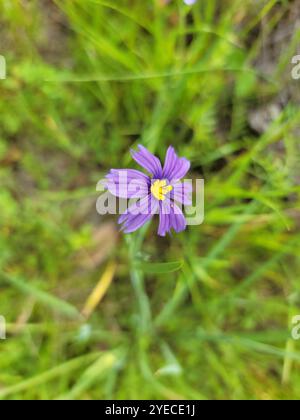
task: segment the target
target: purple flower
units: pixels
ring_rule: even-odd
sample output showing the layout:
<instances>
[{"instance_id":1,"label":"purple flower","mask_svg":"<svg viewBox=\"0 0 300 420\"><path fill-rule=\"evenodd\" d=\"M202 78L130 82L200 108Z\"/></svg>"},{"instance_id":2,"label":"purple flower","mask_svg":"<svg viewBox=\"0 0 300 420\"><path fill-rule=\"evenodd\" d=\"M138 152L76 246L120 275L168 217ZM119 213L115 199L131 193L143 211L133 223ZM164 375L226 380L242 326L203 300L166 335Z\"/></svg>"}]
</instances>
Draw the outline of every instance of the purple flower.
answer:
<instances>
[{"instance_id":1,"label":"purple flower","mask_svg":"<svg viewBox=\"0 0 300 420\"><path fill-rule=\"evenodd\" d=\"M182 211L183 206L192 204L191 200L192 186L188 183L182 183L181 181L190 169L190 162L185 158L179 158L176 153L173 147L169 147L166 156L164 168L159 159L148 151L145 147L138 145L139 150L131 152L133 159L151 175L149 176L139 171L128 169L112 169L106 177L105 186L114 196L121 198L130 199L130 204L126 211L119 219L119 224L122 224L122 230L126 233L130 233L136 231L149 221L155 214L159 214L159 223L158 234L163 237L173 229L178 233L186 229L186 220Z\"/></svg>"}]
</instances>

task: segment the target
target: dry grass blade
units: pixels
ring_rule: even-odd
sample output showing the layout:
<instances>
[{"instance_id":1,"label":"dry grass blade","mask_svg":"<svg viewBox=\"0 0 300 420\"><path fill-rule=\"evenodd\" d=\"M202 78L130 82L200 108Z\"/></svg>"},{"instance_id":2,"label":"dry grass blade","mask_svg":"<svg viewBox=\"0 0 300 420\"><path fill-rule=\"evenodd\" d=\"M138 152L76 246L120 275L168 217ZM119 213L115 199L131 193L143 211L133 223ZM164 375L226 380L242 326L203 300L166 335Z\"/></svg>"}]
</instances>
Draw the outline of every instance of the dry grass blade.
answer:
<instances>
[{"instance_id":1,"label":"dry grass blade","mask_svg":"<svg viewBox=\"0 0 300 420\"><path fill-rule=\"evenodd\" d=\"M89 318L103 298L107 291L114 277L116 271L116 267L117 267L115 263L109 263L105 271L101 277L97 285L90 295L86 302L83 311L82 309L82 314L85 318Z\"/></svg>"}]
</instances>

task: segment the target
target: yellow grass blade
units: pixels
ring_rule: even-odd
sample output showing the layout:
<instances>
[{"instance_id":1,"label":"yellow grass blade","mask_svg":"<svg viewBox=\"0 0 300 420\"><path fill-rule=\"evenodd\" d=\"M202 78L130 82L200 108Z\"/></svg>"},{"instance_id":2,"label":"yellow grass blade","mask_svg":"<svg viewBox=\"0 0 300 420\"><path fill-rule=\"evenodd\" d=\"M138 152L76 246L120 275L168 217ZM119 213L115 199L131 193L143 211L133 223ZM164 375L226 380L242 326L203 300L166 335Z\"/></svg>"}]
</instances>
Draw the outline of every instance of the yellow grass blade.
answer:
<instances>
[{"instance_id":1,"label":"yellow grass blade","mask_svg":"<svg viewBox=\"0 0 300 420\"><path fill-rule=\"evenodd\" d=\"M110 263L101 277L97 285L92 292L88 298L82 311L82 314L85 318L89 318L92 314L97 306L101 301L106 293L114 277L116 271L116 267L117 267L115 263Z\"/></svg>"}]
</instances>

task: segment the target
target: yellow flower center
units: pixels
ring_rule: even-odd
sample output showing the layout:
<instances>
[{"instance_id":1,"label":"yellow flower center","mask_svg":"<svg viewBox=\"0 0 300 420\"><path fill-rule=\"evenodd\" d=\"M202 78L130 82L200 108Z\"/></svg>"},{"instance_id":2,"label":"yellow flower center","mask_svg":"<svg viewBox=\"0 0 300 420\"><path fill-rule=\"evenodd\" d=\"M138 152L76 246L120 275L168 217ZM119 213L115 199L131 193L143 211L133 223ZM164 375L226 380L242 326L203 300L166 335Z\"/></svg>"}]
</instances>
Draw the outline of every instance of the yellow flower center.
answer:
<instances>
[{"instance_id":1,"label":"yellow flower center","mask_svg":"<svg viewBox=\"0 0 300 420\"><path fill-rule=\"evenodd\" d=\"M171 185L167 185L167 181L165 180L158 180L154 182L151 187L151 192L153 196L157 199L161 201L163 201L167 198L165 197L171 190L172 192L173 188Z\"/></svg>"}]
</instances>

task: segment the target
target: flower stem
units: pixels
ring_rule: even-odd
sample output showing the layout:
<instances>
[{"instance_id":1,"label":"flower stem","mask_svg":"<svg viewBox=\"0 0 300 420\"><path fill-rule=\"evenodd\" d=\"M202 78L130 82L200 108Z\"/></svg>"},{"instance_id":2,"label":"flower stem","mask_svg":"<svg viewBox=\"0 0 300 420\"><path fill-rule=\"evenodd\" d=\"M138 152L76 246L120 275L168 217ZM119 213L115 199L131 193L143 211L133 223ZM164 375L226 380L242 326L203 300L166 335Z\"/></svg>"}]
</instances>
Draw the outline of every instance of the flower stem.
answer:
<instances>
[{"instance_id":1,"label":"flower stem","mask_svg":"<svg viewBox=\"0 0 300 420\"><path fill-rule=\"evenodd\" d=\"M130 262L130 275L131 281L134 291L136 297L138 302L139 312L139 333L145 335L149 333L151 329L152 325L152 316L151 311L150 302L145 289L144 276L141 270L137 268L135 263L138 255L140 254L144 239L146 233L147 227L139 231L136 235L132 236L128 236L126 239L128 247L129 256Z\"/></svg>"}]
</instances>

